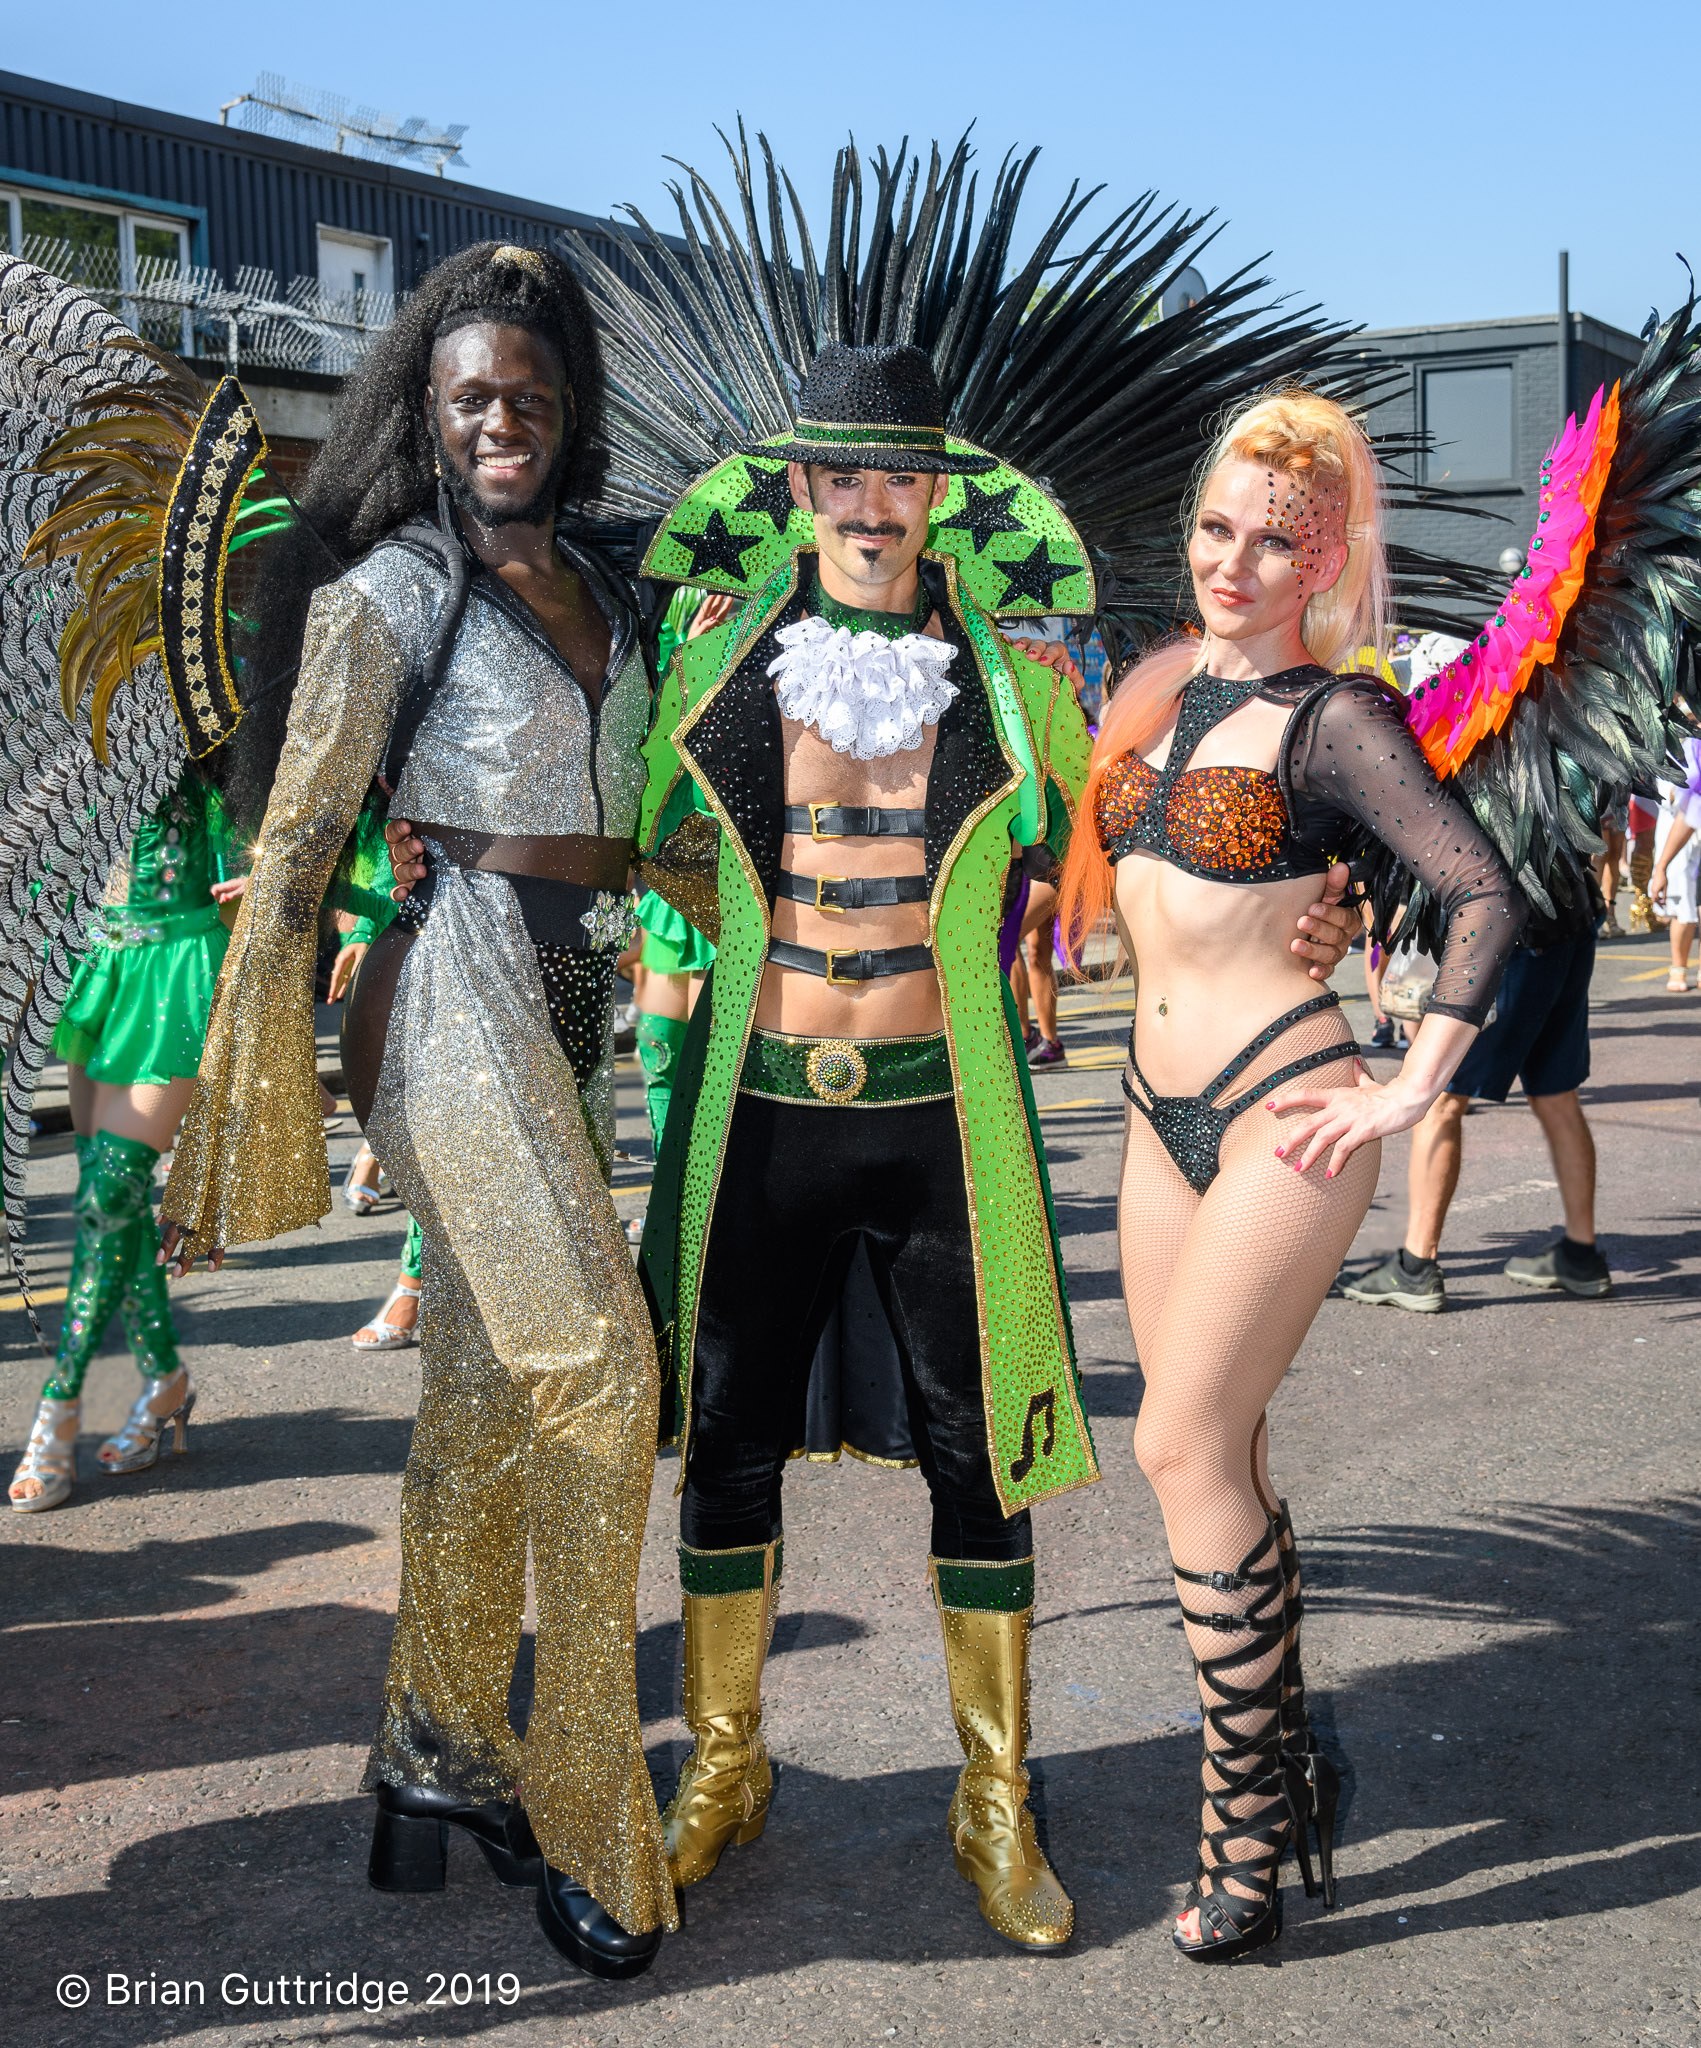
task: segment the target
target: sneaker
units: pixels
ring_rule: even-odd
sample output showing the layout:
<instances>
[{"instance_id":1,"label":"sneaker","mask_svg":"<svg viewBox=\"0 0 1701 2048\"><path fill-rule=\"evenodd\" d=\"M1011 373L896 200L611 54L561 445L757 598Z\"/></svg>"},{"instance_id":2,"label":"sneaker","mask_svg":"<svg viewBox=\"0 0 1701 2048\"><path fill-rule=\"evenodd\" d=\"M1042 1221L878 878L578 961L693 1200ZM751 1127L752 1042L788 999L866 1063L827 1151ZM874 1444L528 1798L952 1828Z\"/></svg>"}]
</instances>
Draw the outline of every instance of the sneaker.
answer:
<instances>
[{"instance_id":1,"label":"sneaker","mask_svg":"<svg viewBox=\"0 0 1701 2048\"><path fill-rule=\"evenodd\" d=\"M1395 1027L1392 1018L1383 1017L1377 1022L1369 1041L1371 1049L1389 1050L1395 1047Z\"/></svg>"},{"instance_id":2,"label":"sneaker","mask_svg":"<svg viewBox=\"0 0 1701 2048\"><path fill-rule=\"evenodd\" d=\"M1025 1028L1023 1042L1025 1052L1030 1053L1041 1043L1041 1035L1037 1025L1031 1023Z\"/></svg>"},{"instance_id":3,"label":"sneaker","mask_svg":"<svg viewBox=\"0 0 1701 2048\"><path fill-rule=\"evenodd\" d=\"M1067 1064L1067 1054L1061 1039L1048 1039L1040 1037L1028 1053L1027 1063L1030 1069L1036 1069L1063 1065Z\"/></svg>"},{"instance_id":4,"label":"sneaker","mask_svg":"<svg viewBox=\"0 0 1701 2048\"><path fill-rule=\"evenodd\" d=\"M1598 1298L1611 1294L1612 1282L1608 1266L1596 1246L1579 1246L1564 1236L1544 1253L1531 1257L1514 1257L1506 1262L1502 1272L1515 1283L1542 1291L1563 1291L1577 1297Z\"/></svg>"},{"instance_id":5,"label":"sneaker","mask_svg":"<svg viewBox=\"0 0 1701 2048\"><path fill-rule=\"evenodd\" d=\"M1404 1251L1398 1251L1382 1263L1354 1279L1339 1282L1340 1293L1347 1298L1374 1305L1387 1304L1418 1313L1436 1313L1444 1309L1446 1301L1444 1280L1438 1260L1410 1261Z\"/></svg>"}]
</instances>

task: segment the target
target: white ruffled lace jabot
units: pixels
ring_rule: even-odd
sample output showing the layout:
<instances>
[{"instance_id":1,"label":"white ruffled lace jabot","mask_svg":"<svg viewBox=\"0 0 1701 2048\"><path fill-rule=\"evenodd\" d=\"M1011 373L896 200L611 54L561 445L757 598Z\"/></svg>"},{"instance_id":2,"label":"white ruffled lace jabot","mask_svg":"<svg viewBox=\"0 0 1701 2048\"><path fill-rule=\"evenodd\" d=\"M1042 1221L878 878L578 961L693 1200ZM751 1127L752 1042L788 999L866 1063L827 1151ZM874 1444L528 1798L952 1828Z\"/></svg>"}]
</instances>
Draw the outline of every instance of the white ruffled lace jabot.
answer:
<instances>
[{"instance_id":1,"label":"white ruffled lace jabot","mask_svg":"<svg viewBox=\"0 0 1701 2048\"><path fill-rule=\"evenodd\" d=\"M865 761L917 748L926 729L935 724L959 691L944 673L957 653L953 644L915 632L894 641L874 631L855 632L810 615L779 631L775 637L783 652L768 666L783 715L811 726L836 750Z\"/></svg>"}]
</instances>

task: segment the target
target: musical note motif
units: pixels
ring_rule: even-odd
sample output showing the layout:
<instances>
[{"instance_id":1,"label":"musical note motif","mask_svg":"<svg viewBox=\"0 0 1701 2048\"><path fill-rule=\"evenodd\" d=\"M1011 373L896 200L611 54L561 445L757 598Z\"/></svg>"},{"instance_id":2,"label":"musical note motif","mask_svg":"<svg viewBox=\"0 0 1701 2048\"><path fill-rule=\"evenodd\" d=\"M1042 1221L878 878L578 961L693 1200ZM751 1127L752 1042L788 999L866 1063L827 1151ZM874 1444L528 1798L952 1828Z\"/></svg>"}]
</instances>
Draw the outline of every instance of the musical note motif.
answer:
<instances>
[{"instance_id":1,"label":"musical note motif","mask_svg":"<svg viewBox=\"0 0 1701 2048\"><path fill-rule=\"evenodd\" d=\"M1050 1387L1030 1400L1022 1431L1021 1454L1009 1467L1011 1480L1020 1484L1032 1471L1036 1462L1035 1439L1036 1418L1044 1418L1044 1439L1038 1455L1049 1456L1055 1445L1055 1391Z\"/></svg>"}]
</instances>

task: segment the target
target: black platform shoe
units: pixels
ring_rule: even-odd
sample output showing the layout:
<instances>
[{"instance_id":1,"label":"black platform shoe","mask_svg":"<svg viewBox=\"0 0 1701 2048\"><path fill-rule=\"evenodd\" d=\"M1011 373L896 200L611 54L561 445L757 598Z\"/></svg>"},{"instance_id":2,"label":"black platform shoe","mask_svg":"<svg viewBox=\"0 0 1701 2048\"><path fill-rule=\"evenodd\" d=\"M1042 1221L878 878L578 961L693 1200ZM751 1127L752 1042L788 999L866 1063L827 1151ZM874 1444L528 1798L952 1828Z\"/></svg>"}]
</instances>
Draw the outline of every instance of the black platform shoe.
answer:
<instances>
[{"instance_id":1,"label":"black platform shoe","mask_svg":"<svg viewBox=\"0 0 1701 2048\"><path fill-rule=\"evenodd\" d=\"M545 1865L523 1809L515 1802L470 1803L433 1787L380 1785L376 1789L377 1809L368 1875L371 1886L386 1892L429 1893L445 1888L448 1830L452 1825L465 1831L478 1845L501 1885L518 1888L536 1884Z\"/></svg>"},{"instance_id":2,"label":"black platform shoe","mask_svg":"<svg viewBox=\"0 0 1701 2048\"><path fill-rule=\"evenodd\" d=\"M634 1978L647 1970L661 1947L663 1936L660 1927L642 1934L630 1933L602 1908L585 1888L567 1876L544 1863L537 1885L537 1914L540 1926L552 1945L565 1959L592 1976L615 1979Z\"/></svg>"}]
</instances>

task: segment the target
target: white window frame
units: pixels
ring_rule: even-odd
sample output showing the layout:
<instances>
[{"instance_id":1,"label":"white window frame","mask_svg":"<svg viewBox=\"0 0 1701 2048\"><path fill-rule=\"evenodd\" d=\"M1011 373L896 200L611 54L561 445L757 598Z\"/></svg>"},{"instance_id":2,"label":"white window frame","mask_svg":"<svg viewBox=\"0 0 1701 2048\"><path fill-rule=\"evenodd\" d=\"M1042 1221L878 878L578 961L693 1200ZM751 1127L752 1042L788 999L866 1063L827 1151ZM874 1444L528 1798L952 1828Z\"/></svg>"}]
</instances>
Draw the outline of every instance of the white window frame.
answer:
<instances>
[{"instance_id":1,"label":"white window frame","mask_svg":"<svg viewBox=\"0 0 1701 2048\"><path fill-rule=\"evenodd\" d=\"M115 216L118 222L118 241L121 288L133 288L137 275L135 232L138 227L167 231L176 238L181 267L190 268L190 230L182 219L43 187L0 186L0 204L5 206L6 244L10 252L22 251L21 205L26 197L51 206L55 204ZM181 315L180 353L193 354L193 327L187 307ZM135 324L140 310L128 300L125 305L125 317Z\"/></svg>"}]
</instances>

